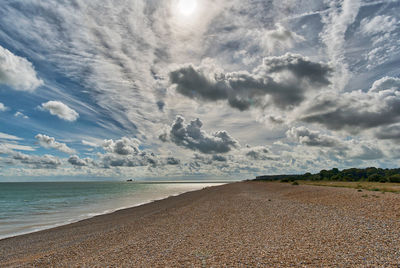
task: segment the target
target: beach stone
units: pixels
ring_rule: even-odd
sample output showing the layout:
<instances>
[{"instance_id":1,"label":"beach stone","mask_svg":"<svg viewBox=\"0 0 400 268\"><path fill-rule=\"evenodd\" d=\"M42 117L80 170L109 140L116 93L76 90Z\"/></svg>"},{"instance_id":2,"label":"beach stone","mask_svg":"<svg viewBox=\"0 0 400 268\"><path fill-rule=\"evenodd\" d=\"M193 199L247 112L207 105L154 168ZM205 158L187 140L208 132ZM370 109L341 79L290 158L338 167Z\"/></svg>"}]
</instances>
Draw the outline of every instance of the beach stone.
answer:
<instances>
[{"instance_id":1,"label":"beach stone","mask_svg":"<svg viewBox=\"0 0 400 268\"><path fill-rule=\"evenodd\" d=\"M285 267L289 266L304 267L338 266L343 267L400 267L400 223L399 219L400 203L400 194L387 193L376 198L362 198L362 194L355 189L310 186L300 185L296 187L287 184L277 183L253 182L249 181L207 188L109 214L96 217L76 223L22 236L0 240L0 267L57 267L61 266L68 267Z\"/></svg>"}]
</instances>

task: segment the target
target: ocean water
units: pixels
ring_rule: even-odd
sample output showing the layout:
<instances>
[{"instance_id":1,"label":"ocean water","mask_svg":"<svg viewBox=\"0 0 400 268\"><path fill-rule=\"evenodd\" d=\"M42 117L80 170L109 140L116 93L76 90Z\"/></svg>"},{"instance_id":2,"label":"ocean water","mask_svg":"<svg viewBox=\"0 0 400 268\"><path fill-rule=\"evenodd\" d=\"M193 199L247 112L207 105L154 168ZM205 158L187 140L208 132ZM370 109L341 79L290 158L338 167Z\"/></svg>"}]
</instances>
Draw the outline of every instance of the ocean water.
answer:
<instances>
[{"instance_id":1,"label":"ocean water","mask_svg":"<svg viewBox=\"0 0 400 268\"><path fill-rule=\"evenodd\" d=\"M0 239L21 234L32 232L70 223L98 215L112 212L119 209L135 206L182 193L220 184L222 183L176 183L144 184L133 182L20 182L16 183L0 183Z\"/></svg>"}]
</instances>

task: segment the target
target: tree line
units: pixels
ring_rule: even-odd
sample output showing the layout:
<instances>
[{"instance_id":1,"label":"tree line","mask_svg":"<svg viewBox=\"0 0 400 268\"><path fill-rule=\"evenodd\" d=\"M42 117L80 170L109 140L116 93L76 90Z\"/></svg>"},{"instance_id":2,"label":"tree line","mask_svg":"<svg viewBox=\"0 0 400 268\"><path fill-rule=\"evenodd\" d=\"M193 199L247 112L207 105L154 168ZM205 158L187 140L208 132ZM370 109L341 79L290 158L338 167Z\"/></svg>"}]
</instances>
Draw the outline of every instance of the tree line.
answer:
<instances>
[{"instance_id":1,"label":"tree line","mask_svg":"<svg viewBox=\"0 0 400 268\"><path fill-rule=\"evenodd\" d=\"M318 173L313 174L309 173L294 175L269 175L257 176L255 180L269 181L278 180L289 182L289 181L302 180L307 180L316 181L320 180L341 181L363 181L380 182L384 183L387 182L391 182L400 183L400 168L390 169L386 169L371 167L362 169L356 168L343 169L341 172L338 168L333 168L329 170L322 170Z\"/></svg>"}]
</instances>

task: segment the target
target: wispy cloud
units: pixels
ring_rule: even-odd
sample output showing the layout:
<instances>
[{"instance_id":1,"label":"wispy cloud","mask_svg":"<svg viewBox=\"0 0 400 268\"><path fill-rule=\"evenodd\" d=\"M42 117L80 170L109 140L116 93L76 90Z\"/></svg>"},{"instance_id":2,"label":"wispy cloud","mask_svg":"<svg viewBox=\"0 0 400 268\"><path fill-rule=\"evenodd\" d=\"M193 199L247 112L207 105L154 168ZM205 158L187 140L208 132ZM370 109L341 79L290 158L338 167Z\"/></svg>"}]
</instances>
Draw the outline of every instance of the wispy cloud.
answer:
<instances>
[{"instance_id":1,"label":"wispy cloud","mask_svg":"<svg viewBox=\"0 0 400 268\"><path fill-rule=\"evenodd\" d=\"M13 140L23 140L23 139L14 135L12 135L0 132L0 139Z\"/></svg>"},{"instance_id":2,"label":"wispy cloud","mask_svg":"<svg viewBox=\"0 0 400 268\"><path fill-rule=\"evenodd\" d=\"M334 86L335 90L343 90L347 84L351 76L349 72L349 66L345 58L345 51L346 33L349 26L354 23L360 7L361 5L361 0L344 0L340 1L334 1L330 2L330 7L329 12L322 14L322 21L324 24L324 28L320 34L322 40L326 46L329 58L334 64L335 69Z\"/></svg>"},{"instance_id":3,"label":"wispy cloud","mask_svg":"<svg viewBox=\"0 0 400 268\"><path fill-rule=\"evenodd\" d=\"M176 1L162 1L126 0L116 3L110 0L98 2L77 0L61 4L54 1L17 1L3 3L0 12L0 126L0 145L1 161L8 161L7 167L0 174L59 175L123 176L133 172L139 176L231 175L240 177L258 173L301 172L328 166L371 165L398 166L399 137L399 73L395 63L400 59L399 1L239 1L200 1L190 17L179 12ZM35 146L35 142L48 149L54 149L68 154L63 158L46 154L46 150ZM32 151L25 154L16 151Z\"/></svg>"}]
</instances>

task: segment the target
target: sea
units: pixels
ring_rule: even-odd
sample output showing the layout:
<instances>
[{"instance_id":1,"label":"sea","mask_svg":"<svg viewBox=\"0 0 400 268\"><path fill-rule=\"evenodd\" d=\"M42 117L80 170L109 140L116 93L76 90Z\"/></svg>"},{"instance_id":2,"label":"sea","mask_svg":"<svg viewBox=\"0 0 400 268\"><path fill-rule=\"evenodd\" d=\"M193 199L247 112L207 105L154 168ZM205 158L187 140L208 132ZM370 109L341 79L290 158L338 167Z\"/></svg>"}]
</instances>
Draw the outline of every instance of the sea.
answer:
<instances>
[{"instance_id":1,"label":"sea","mask_svg":"<svg viewBox=\"0 0 400 268\"><path fill-rule=\"evenodd\" d=\"M4 182L0 183L0 239L50 228L71 223L98 215L110 213L120 209L137 206L146 203L186 192L200 189L211 186L221 185L222 183L207 182L185 183L180 182L162 183L145 183L117 181L105 181L100 182Z\"/></svg>"}]
</instances>

